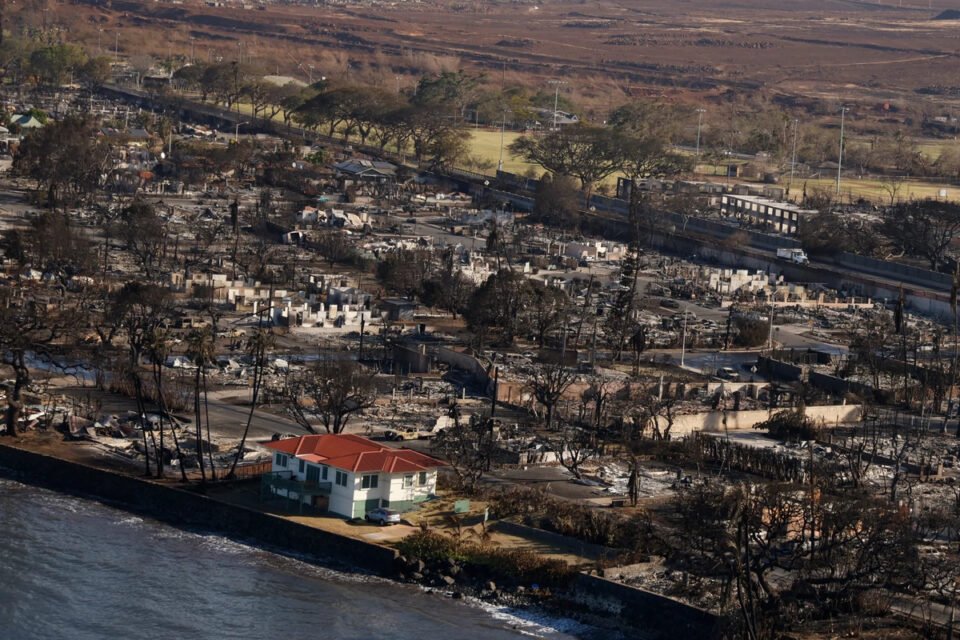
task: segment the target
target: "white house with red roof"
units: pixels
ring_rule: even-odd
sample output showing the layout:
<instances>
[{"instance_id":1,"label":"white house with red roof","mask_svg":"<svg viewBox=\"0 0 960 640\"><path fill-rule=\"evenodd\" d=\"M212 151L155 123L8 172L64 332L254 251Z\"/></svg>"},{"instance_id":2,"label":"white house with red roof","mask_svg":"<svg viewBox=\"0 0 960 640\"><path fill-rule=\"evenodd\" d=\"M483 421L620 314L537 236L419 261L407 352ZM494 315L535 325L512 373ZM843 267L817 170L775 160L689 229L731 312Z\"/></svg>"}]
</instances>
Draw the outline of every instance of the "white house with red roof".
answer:
<instances>
[{"instance_id":1,"label":"white house with red roof","mask_svg":"<svg viewBox=\"0 0 960 640\"><path fill-rule=\"evenodd\" d=\"M360 436L345 434L304 435L263 444L273 450L272 473L265 481L271 492L336 514L348 517L362 517L369 511L378 507L385 507L398 511L408 510L435 494L438 468L446 465L442 461L412 450L387 447Z\"/></svg>"}]
</instances>

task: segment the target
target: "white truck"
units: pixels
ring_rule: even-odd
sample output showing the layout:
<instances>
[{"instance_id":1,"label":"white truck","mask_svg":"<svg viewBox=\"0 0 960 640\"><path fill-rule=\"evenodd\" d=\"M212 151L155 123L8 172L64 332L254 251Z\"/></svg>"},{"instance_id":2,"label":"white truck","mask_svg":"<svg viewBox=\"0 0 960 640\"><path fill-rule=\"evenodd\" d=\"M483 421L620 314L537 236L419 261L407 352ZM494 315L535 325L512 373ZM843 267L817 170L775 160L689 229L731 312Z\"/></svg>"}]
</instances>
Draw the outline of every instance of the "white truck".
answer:
<instances>
[{"instance_id":1,"label":"white truck","mask_svg":"<svg viewBox=\"0 0 960 640\"><path fill-rule=\"evenodd\" d=\"M793 248L779 248L777 251L777 257L779 258L788 260L796 264L807 264L809 260L803 249Z\"/></svg>"}]
</instances>

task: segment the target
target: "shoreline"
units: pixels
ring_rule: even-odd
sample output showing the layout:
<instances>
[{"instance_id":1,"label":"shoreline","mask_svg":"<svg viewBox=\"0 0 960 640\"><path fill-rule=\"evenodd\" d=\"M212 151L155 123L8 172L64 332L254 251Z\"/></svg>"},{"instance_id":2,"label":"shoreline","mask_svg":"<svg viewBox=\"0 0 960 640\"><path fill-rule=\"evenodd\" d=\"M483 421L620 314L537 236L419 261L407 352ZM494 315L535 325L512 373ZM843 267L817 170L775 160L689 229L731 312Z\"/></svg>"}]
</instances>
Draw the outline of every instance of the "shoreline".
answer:
<instances>
[{"instance_id":1,"label":"shoreline","mask_svg":"<svg viewBox=\"0 0 960 640\"><path fill-rule=\"evenodd\" d=\"M525 616L569 620L600 632L640 630L650 638L675 637L678 630L687 632L686 637L707 637L718 621L714 615L662 596L580 572L567 589L544 597L539 593L493 590L470 583L442 586L400 578L403 557L397 549L335 533L243 506L224 502L191 490L30 450L0 439L0 474L23 483L102 503L126 512L141 515L184 530L211 533L270 553L349 574L372 575L400 586L415 586L430 594L476 602L481 606L524 621Z\"/></svg>"}]
</instances>

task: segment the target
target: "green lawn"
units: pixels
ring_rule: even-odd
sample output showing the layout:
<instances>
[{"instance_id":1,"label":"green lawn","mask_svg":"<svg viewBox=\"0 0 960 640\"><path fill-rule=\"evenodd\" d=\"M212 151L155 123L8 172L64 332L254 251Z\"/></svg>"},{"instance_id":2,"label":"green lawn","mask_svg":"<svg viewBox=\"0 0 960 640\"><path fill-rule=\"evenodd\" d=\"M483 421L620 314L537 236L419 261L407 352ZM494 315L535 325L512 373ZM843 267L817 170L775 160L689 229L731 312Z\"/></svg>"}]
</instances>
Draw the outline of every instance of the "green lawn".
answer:
<instances>
[{"instance_id":1,"label":"green lawn","mask_svg":"<svg viewBox=\"0 0 960 640\"><path fill-rule=\"evenodd\" d=\"M500 130L476 129L469 130L470 138L470 155L481 161L489 164L491 168L487 173L493 173L496 169L500 157L501 141ZM538 166L526 162L522 159L511 154L508 149L509 145L522 135L508 131L503 133L503 170L512 173L522 174L533 168L539 175L543 170Z\"/></svg>"},{"instance_id":2,"label":"green lawn","mask_svg":"<svg viewBox=\"0 0 960 640\"><path fill-rule=\"evenodd\" d=\"M492 175L496 170L501 154L501 132L497 129L469 128L469 155L480 164L470 168ZM854 200L861 197L879 203L888 203L891 195L884 189L882 180L844 177L841 183L843 201ZM903 181L897 196L898 200L937 198L941 188L947 188L947 200L960 201L960 188L928 183L918 180ZM502 148L503 170L522 175L532 169L538 175L543 173L543 169L509 153L508 146L523 134L507 131L502 136ZM796 177L790 195L791 200L798 201L802 196L804 182L809 192L818 189L834 194L836 185L835 178L827 177L808 179ZM697 165L697 178L715 181L722 178L723 166L702 162ZM946 144L957 144L953 141L925 140L918 143L918 147L925 153L935 158ZM603 182L604 186L615 187L617 175L613 175ZM249 114L252 110L249 104L240 104L240 112ZM747 182L741 178L731 178L729 182ZM741 160L726 164L742 164Z\"/></svg>"}]
</instances>

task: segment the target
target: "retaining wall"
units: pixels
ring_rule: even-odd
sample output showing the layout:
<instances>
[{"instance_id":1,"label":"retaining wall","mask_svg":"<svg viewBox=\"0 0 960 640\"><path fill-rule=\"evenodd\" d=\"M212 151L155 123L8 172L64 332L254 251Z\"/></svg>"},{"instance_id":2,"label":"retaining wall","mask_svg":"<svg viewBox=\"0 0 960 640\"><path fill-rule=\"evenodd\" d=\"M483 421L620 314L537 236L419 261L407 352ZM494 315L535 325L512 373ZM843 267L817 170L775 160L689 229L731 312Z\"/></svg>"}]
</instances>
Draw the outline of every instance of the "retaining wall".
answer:
<instances>
[{"instance_id":1,"label":"retaining wall","mask_svg":"<svg viewBox=\"0 0 960 640\"><path fill-rule=\"evenodd\" d=\"M804 370L800 367L780 360L776 360L768 357L759 357L757 367L759 371L770 377L781 380L788 381L797 381L801 380Z\"/></svg>"},{"instance_id":2,"label":"retaining wall","mask_svg":"<svg viewBox=\"0 0 960 640\"><path fill-rule=\"evenodd\" d=\"M616 551L604 546L583 541L554 532L532 527L519 523L506 520L501 520L494 523L492 529L510 535L557 547L571 549L583 555L593 558L601 558L616 555Z\"/></svg>"},{"instance_id":3,"label":"retaining wall","mask_svg":"<svg viewBox=\"0 0 960 640\"><path fill-rule=\"evenodd\" d=\"M580 574L576 579L571 590L572 600L593 610L602 611L621 618L640 629L650 630L655 637L700 639L707 640L715 635L720 619L714 614L667 597L597 576Z\"/></svg>"},{"instance_id":4,"label":"retaining wall","mask_svg":"<svg viewBox=\"0 0 960 640\"><path fill-rule=\"evenodd\" d=\"M318 560L332 561L384 575L391 574L397 553L394 549L335 534L240 506L223 503L194 492L29 451L0 443L0 466L13 471L15 479L72 494L120 504L125 508L177 526L195 527L213 531L260 546L273 548L285 553L302 554Z\"/></svg>"},{"instance_id":5,"label":"retaining wall","mask_svg":"<svg viewBox=\"0 0 960 640\"><path fill-rule=\"evenodd\" d=\"M696 431L717 432L753 429L755 425L765 421L773 414L787 408L778 408L773 410L713 411L675 416L671 432L672 437L688 435ZM827 426L851 423L859 421L862 413L862 406L853 404L845 405L822 405L805 407L805 415L818 423L822 421ZM663 430L666 426L666 421L658 417Z\"/></svg>"}]
</instances>

